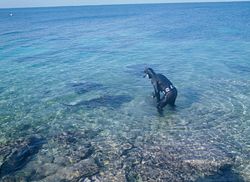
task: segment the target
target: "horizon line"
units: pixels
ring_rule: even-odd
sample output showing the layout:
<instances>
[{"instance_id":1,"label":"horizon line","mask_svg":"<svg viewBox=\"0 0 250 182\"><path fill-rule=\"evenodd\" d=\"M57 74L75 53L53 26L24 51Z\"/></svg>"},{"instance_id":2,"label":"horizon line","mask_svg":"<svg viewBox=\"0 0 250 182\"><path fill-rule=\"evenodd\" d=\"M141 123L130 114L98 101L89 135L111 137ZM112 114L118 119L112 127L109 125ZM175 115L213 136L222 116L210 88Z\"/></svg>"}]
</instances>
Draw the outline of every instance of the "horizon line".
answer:
<instances>
[{"instance_id":1,"label":"horizon line","mask_svg":"<svg viewBox=\"0 0 250 182\"><path fill-rule=\"evenodd\" d=\"M203 2L205 1L197 1L193 0L195 1L191 1L175 2L154 2L136 3L116 3L108 4L110 3L104 4L91 4L73 5L63 5L45 6L35 6L11 7L0 7L0 11L2 9L20 9L37 8L52 8L69 7L75 7L92 6L111 6L128 5L138 5L163 4L190 4L195 3L199 4L208 3L240 3L244 2L246 3L250 3L250 1L248 0L228 0L222 1L210 0Z\"/></svg>"}]
</instances>

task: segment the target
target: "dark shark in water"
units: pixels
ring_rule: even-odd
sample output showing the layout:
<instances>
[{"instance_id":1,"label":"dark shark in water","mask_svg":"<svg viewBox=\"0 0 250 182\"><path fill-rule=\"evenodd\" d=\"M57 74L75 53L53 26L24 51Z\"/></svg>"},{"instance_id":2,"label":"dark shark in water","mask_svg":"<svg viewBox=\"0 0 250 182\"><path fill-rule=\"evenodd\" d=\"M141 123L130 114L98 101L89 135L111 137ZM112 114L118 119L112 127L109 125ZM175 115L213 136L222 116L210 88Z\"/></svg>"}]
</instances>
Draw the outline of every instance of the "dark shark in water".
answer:
<instances>
[{"instance_id":1,"label":"dark shark in water","mask_svg":"<svg viewBox=\"0 0 250 182\"><path fill-rule=\"evenodd\" d=\"M81 82L77 83L73 83L69 85L72 86L73 90L78 94L83 94L90 91L95 90L102 89L105 87L102 84L90 82Z\"/></svg>"},{"instance_id":2,"label":"dark shark in water","mask_svg":"<svg viewBox=\"0 0 250 182\"><path fill-rule=\"evenodd\" d=\"M127 95L105 95L103 96L89 100L85 101L82 101L72 105L68 104L64 104L64 105L69 106L83 106L87 108L107 107L110 108L117 108L121 107L122 104L129 102L132 100L132 97Z\"/></svg>"}]
</instances>

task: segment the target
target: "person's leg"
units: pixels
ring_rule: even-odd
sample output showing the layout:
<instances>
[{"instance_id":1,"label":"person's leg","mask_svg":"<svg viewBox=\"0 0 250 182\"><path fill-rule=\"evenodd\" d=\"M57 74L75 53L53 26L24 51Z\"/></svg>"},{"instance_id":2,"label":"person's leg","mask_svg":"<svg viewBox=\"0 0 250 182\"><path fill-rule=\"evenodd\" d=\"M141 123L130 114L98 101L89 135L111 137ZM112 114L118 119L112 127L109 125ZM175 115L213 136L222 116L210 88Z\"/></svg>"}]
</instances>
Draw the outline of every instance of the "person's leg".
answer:
<instances>
[{"instance_id":1,"label":"person's leg","mask_svg":"<svg viewBox=\"0 0 250 182\"><path fill-rule=\"evenodd\" d=\"M158 102L157 107L158 111L162 111L163 110L163 106L164 107L167 105L168 101L168 99L166 95L164 95L164 97Z\"/></svg>"},{"instance_id":2,"label":"person's leg","mask_svg":"<svg viewBox=\"0 0 250 182\"><path fill-rule=\"evenodd\" d=\"M167 93L167 98L169 99L167 99L169 104L174 107L175 105L175 103L177 95L177 89L175 88L172 90L171 91L168 95Z\"/></svg>"},{"instance_id":3,"label":"person's leg","mask_svg":"<svg viewBox=\"0 0 250 182\"><path fill-rule=\"evenodd\" d=\"M169 92L165 95L164 96L159 102L158 101L157 108L158 110L162 110L167 104L169 104L174 107L175 106L175 102L177 95L177 89L174 88L174 89Z\"/></svg>"}]
</instances>

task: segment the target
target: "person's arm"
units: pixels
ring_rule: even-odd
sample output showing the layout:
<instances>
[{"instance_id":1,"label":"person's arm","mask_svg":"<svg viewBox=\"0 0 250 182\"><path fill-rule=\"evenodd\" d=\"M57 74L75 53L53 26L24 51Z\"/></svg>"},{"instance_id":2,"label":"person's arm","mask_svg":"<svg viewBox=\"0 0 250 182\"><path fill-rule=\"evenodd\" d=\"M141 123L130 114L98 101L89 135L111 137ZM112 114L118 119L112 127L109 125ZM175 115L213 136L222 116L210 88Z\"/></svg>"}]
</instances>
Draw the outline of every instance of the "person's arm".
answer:
<instances>
[{"instance_id":1,"label":"person's arm","mask_svg":"<svg viewBox=\"0 0 250 182\"><path fill-rule=\"evenodd\" d=\"M160 94L159 87L157 81L153 81L155 82L152 82L154 89L154 95L152 96L156 97L157 100L157 104L160 100Z\"/></svg>"}]
</instances>

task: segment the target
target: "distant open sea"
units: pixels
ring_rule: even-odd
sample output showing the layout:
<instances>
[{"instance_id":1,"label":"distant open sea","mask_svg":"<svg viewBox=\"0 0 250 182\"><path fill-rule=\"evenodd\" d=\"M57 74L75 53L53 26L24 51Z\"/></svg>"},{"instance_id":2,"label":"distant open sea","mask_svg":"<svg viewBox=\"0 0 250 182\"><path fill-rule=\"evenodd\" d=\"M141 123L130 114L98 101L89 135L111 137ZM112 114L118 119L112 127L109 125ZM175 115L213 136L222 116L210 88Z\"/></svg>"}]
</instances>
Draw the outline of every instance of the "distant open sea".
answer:
<instances>
[{"instance_id":1,"label":"distant open sea","mask_svg":"<svg viewBox=\"0 0 250 182\"><path fill-rule=\"evenodd\" d=\"M235 182L250 181L250 2L239 2L237 3L202 3L96 6L13 9L0 9L0 181L64 181L77 181L81 182L98 181L129 181L160 181ZM152 67L156 72L166 75L179 90L175 109L165 106L163 116L158 115L152 96L153 88L149 80L143 77L143 71L146 66Z\"/></svg>"}]
</instances>

